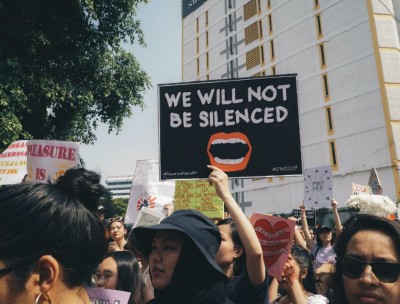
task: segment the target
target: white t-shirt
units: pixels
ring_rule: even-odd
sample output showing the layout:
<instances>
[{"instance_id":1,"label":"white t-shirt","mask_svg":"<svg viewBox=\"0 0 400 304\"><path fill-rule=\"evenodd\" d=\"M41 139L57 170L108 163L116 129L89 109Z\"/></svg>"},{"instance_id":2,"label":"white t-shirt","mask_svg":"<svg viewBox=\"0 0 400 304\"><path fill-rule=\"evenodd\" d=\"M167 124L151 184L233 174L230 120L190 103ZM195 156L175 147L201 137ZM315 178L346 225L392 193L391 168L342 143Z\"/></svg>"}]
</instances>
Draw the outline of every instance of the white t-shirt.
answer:
<instances>
[{"instance_id":1,"label":"white t-shirt","mask_svg":"<svg viewBox=\"0 0 400 304\"><path fill-rule=\"evenodd\" d=\"M312 249L312 253L315 258L314 263L314 268L313 266L314 271L326 263L330 263L334 265L336 264L336 253L334 252L334 248L331 244L326 247L319 247L316 243Z\"/></svg>"}]
</instances>

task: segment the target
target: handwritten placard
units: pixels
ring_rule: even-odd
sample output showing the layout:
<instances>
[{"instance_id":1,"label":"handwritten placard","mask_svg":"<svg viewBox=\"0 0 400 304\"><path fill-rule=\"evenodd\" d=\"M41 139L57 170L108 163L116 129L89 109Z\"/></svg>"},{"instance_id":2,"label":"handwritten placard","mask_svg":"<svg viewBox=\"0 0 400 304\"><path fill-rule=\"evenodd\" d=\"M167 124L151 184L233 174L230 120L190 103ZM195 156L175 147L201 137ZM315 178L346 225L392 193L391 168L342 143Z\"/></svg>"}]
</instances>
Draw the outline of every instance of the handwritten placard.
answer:
<instances>
[{"instance_id":1,"label":"handwritten placard","mask_svg":"<svg viewBox=\"0 0 400 304\"><path fill-rule=\"evenodd\" d=\"M27 163L26 150L27 140L20 140L22 141L17 141L8 146L4 152L0 154L0 185L13 184L20 183L23 179L27 172Z\"/></svg>"},{"instance_id":2,"label":"handwritten placard","mask_svg":"<svg viewBox=\"0 0 400 304\"><path fill-rule=\"evenodd\" d=\"M307 223L309 227L315 227L316 225L316 211L314 210L306 210L306 217ZM294 209L292 214L293 216L294 217L298 219L298 225L300 225L302 224L301 219L301 210L299 209Z\"/></svg>"},{"instance_id":3,"label":"handwritten placard","mask_svg":"<svg viewBox=\"0 0 400 304\"><path fill-rule=\"evenodd\" d=\"M176 181L175 192L175 200L174 204L175 210L188 209L193 209L198 211L213 219L222 219L223 217L224 208L223 203L216 193L214 186L210 186L207 180L180 180Z\"/></svg>"},{"instance_id":4,"label":"handwritten placard","mask_svg":"<svg viewBox=\"0 0 400 304\"><path fill-rule=\"evenodd\" d=\"M155 211L162 214L164 205L173 201L175 185L175 181L159 181L159 164L158 160L138 160L136 166L131 188L125 220L126 223L136 223L140 210L145 207Z\"/></svg>"},{"instance_id":5,"label":"handwritten placard","mask_svg":"<svg viewBox=\"0 0 400 304\"><path fill-rule=\"evenodd\" d=\"M27 181L43 182L47 182L48 179L55 180L66 172L65 171L78 165L79 159L79 143L75 142L44 140L29 140L27 143Z\"/></svg>"},{"instance_id":6,"label":"handwritten placard","mask_svg":"<svg viewBox=\"0 0 400 304\"><path fill-rule=\"evenodd\" d=\"M313 208L330 207L333 196L332 175L331 166L322 166L306 169L304 171L304 205L307 207Z\"/></svg>"},{"instance_id":7,"label":"handwritten placard","mask_svg":"<svg viewBox=\"0 0 400 304\"><path fill-rule=\"evenodd\" d=\"M372 190L372 194L377 195L382 195L383 191L381 183L377 172L375 168L372 168L371 171L369 180L368 184L371 188Z\"/></svg>"},{"instance_id":8,"label":"handwritten placard","mask_svg":"<svg viewBox=\"0 0 400 304\"><path fill-rule=\"evenodd\" d=\"M371 193L371 188L370 186L366 186L354 183L352 183L352 195L356 195L360 193L372 194Z\"/></svg>"},{"instance_id":9,"label":"handwritten placard","mask_svg":"<svg viewBox=\"0 0 400 304\"><path fill-rule=\"evenodd\" d=\"M265 264L268 270L268 274L281 281L283 268L290 252L293 243L295 222L284 218L255 213L250 216L250 221L254 228L261 245L264 257Z\"/></svg>"},{"instance_id":10,"label":"handwritten placard","mask_svg":"<svg viewBox=\"0 0 400 304\"><path fill-rule=\"evenodd\" d=\"M136 222L134 226L134 227L143 226L149 226L159 224L164 217L164 214L154 211L146 207L145 207L140 210L140 211Z\"/></svg>"},{"instance_id":11,"label":"handwritten placard","mask_svg":"<svg viewBox=\"0 0 400 304\"><path fill-rule=\"evenodd\" d=\"M90 301L91 304L128 304L128 302L131 294L132 293L123 291L110 289L100 288L86 288Z\"/></svg>"}]
</instances>

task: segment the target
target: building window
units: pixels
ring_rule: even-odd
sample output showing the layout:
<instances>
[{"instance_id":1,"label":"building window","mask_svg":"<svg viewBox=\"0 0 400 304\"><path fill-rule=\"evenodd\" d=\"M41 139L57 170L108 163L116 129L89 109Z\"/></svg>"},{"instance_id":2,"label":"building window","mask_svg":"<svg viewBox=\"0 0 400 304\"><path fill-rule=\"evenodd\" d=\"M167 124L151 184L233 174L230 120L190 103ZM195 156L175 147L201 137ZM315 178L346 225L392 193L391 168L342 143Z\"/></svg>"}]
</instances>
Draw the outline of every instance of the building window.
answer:
<instances>
[{"instance_id":1,"label":"building window","mask_svg":"<svg viewBox=\"0 0 400 304\"><path fill-rule=\"evenodd\" d=\"M233 39L232 35L230 38L229 36L229 42L230 54L233 55L234 53Z\"/></svg>"},{"instance_id":2,"label":"building window","mask_svg":"<svg viewBox=\"0 0 400 304\"><path fill-rule=\"evenodd\" d=\"M318 39L322 38L323 34L322 29L321 18L320 14L319 14L315 16L316 20L317 32L317 37Z\"/></svg>"},{"instance_id":3,"label":"building window","mask_svg":"<svg viewBox=\"0 0 400 304\"><path fill-rule=\"evenodd\" d=\"M247 52L246 53L246 69L248 70L260 65L261 61L260 51L260 47L256 47L251 50Z\"/></svg>"},{"instance_id":4,"label":"building window","mask_svg":"<svg viewBox=\"0 0 400 304\"><path fill-rule=\"evenodd\" d=\"M329 87L328 82L328 78L327 74L323 74L322 77L323 86L324 94L324 99L325 101L329 101L330 99Z\"/></svg>"},{"instance_id":5,"label":"building window","mask_svg":"<svg viewBox=\"0 0 400 304\"><path fill-rule=\"evenodd\" d=\"M232 31L233 31L233 26L232 17L231 13L228 17L229 23L229 30Z\"/></svg>"},{"instance_id":6,"label":"building window","mask_svg":"<svg viewBox=\"0 0 400 304\"><path fill-rule=\"evenodd\" d=\"M231 78L234 78L234 62L232 59L230 62L230 70Z\"/></svg>"},{"instance_id":7,"label":"building window","mask_svg":"<svg viewBox=\"0 0 400 304\"><path fill-rule=\"evenodd\" d=\"M208 73L206 76L206 80L210 80L210 75Z\"/></svg>"},{"instance_id":8,"label":"building window","mask_svg":"<svg viewBox=\"0 0 400 304\"><path fill-rule=\"evenodd\" d=\"M232 0L228 0L228 8L231 9L233 7Z\"/></svg>"},{"instance_id":9,"label":"building window","mask_svg":"<svg viewBox=\"0 0 400 304\"><path fill-rule=\"evenodd\" d=\"M207 51L206 56L206 70L209 71L209 54Z\"/></svg>"},{"instance_id":10,"label":"building window","mask_svg":"<svg viewBox=\"0 0 400 304\"><path fill-rule=\"evenodd\" d=\"M262 39L263 37L262 22L260 19L258 22L258 31L259 39Z\"/></svg>"},{"instance_id":11,"label":"building window","mask_svg":"<svg viewBox=\"0 0 400 304\"><path fill-rule=\"evenodd\" d=\"M209 33L207 30L205 33L206 44L206 48L210 47L209 46Z\"/></svg>"},{"instance_id":12,"label":"building window","mask_svg":"<svg viewBox=\"0 0 400 304\"><path fill-rule=\"evenodd\" d=\"M270 40L270 50L271 62L275 60L275 54L274 45L274 41L272 40Z\"/></svg>"},{"instance_id":13,"label":"building window","mask_svg":"<svg viewBox=\"0 0 400 304\"><path fill-rule=\"evenodd\" d=\"M332 171L336 171L338 168L338 164L336 151L335 142L334 140L330 141L329 142L329 148L331 161Z\"/></svg>"},{"instance_id":14,"label":"building window","mask_svg":"<svg viewBox=\"0 0 400 304\"><path fill-rule=\"evenodd\" d=\"M271 0L267 0L267 9L270 10L271 8Z\"/></svg>"},{"instance_id":15,"label":"building window","mask_svg":"<svg viewBox=\"0 0 400 304\"><path fill-rule=\"evenodd\" d=\"M327 125L328 135L333 135L334 133L334 128L333 124L332 115L331 107L327 107L325 108L326 112L326 119Z\"/></svg>"},{"instance_id":16,"label":"building window","mask_svg":"<svg viewBox=\"0 0 400 304\"><path fill-rule=\"evenodd\" d=\"M209 21L208 15L208 11L206 11L205 14L205 23L206 27L208 27Z\"/></svg>"},{"instance_id":17,"label":"building window","mask_svg":"<svg viewBox=\"0 0 400 304\"><path fill-rule=\"evenodd\" d=\"M196 32L198 35L199 31L199 18L196 18Z\"/></svg>"},{"instance_id":18,"label":"building window","mask_svg":"<svg viewBox=\"0 0 400 304\"><path fill-rule=\"evenodd\" d=\"M245 45L247 45L256 40L259 38L259 31L258 22L255 22L245 28L244 35L245 33Z\"/></svg>"},{"instance_id":19,"label":"building window","mask_svg":"<svg viewBox=\"0 0 400 304\"><path fill-rule=\"evenodd\" d=\"M243 17L244 15L244 21L246 21L252 17L256 15L257 15L257 4L256 0L252 0L244 4L243 8L244 12Z\"/></svg>"},{"instance_id":20,"label":"building window","mask_svg":"<svg viewBox=\"0 0 400 304\"><path fill-rule=\"evenodd\" d=\"M319 47L320 61L321 69L325 69L326 67L325 52L324 48L324 44L322 42L320 45L319 43Z\"/></svg>"},{"instance_id":21,"label":"building window","mask_svg":"<svg viewBox=\"0 0 400 304\"><path fill-rule=\"evenodd\" d=\"M198 56L199 53L199 37L197 37L196 40L196 52Z\"/></svg>"},{"instance_id":22,"label":"building window","mask_svg":"<svg viewBox=\"0 0 400 304\"><path fill-rule=\"evenodd\" d=\"M200 74L200 61L198 57L196 60L196 71L198 77Z\"/></svg>"},{"instance_id":23,"label":"building window","mask_svg":"<svg viewBox=\"0 0 400 304\"><path fill-rule=\"evenodd\" d=\"M257 12L259 16L261 13L261 0L257 0Z\"/></svg>"},{"instance_id":24,"label":"building window","mask_svg":"<svg viewBox=\"0 0 400 304\"><path fill-rule=\"evenodd\" d=\"M270 35L274 34L273 33L272 20L272 15L270 14L269 13L268 18L269 34Z\"/></svg>"},{"instance_id":25,"label":"building window","mask_svg":"<svg viewBox=\"0 0 400 304\"><path fill-rule=\"evenodd\" d=\"M260 49L261 65L262 66L266 65L265 64L264 50L264 46L262 45L258 48Z\"/></svg>"},{"instance_id":26,"label":"building window","mask_svg":"<svg viewBox=\"0 0 400 304\"><path fill-rule=\"evenodd\" d=\"M319 9L319 0L314 0L314 8L315 10Z\"/></svg>"},{"instance_id":27,"label":"building window","mask_svg":"<svg viewBox=\"0 0 400 304\"><path fill-rule=\"evenodd\" d=\"M271 67L272 75L276 75L276 67L274 66Z\"/></svg>"}]
</instances>

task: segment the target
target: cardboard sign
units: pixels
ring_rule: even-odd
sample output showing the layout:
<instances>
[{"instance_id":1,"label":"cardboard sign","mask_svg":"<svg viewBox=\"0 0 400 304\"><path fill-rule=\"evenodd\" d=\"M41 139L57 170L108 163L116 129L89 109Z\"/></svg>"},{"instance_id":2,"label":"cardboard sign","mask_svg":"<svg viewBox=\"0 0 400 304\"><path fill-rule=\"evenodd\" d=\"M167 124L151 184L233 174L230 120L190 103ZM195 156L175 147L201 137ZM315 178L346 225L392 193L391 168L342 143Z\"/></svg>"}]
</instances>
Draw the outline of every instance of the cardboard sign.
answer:
<instances>
[{"instance_id":1,"label":"cardboard sign","mask_svg":"<svg viewBox=\"0 0 400 304\"><path fill-rule=\"evenodd\" d=\"M160 170L161 179L196 179L207 178L210 172L206 165L211 164L228 173L230 177L252 177L280 175L298 175L302 173L301 149L300 140L296 75L283 75L258 78L249 78L159 85L159 98Z\"/></svg>"},{"instance_id":2,"label":"cardboard sign","mask_svg":"<svg viewBox=\"0 0 400 304\"><path fill-rule=\"evenodd\" d=\"M360 193L364 193L371 194L372 191L370 187L368 186L361 185L354 183L352 183L352 195L356 195Z\"/></svg>"},{"instance_id":3,"label":"cardboard sign","mask_svg":"<svg viewBox=\"0 0 400 304\"><path fill-rule=\"evenodd\" d=\"M143 207L139 212L139 214L135 223L134 227L143 226L149 226L159 224L164 217L165 217L164 214L154 211L146 207Z\"/></svg>"},{"instance_id":4,"label":"cardboard sign","mask_svg":"<svg viewBox=\"0 0 400 304\"><path fill-rule=\"evenodd\" d=\"M316 227L316 211L314 210L306 210L306 217L307 223L309 227ZM292 214L293 216L294 217L298 219L298 225L300 225L302 224L301 217L301 210L299 209L294 209Z\"/></svg>"},{"instance_id":5,"label":"cardboard sign","mask_svg":"<svg viewBox=\"0 0 400 304\"><path fill-rule=\"evenodd\" d=\"M317 167L305 169L304 174L304 205L307 207L313 208L330 207L333 196L332 176L331 167L329 166L320 166L322 167Z\"/></svg>"},{"instance_id":6,"label":"cardboard sign","mask_svg":"<svg viewBox=\"0 0 400 304\"><path fill-rule=\"evenodd\" d=\"M263 250L264 260L269 275L270 275L281 281L283 268L290 252L293 243L295 223L294 221L279 217L264 215L255 213L250 216L250 221L254 228L258 237Z\"/></svg>"},{"instance_id":7,"label":"cardboard sign","mask_svg":"<svg viewBox=\"0 0 400 304\"><path fill-rule=\"evenodd\" d=\"M27 165L26 148L27 140L20 140L22 141L17 141L8 146L4 152L0 154L0 185L15 184L21 183L23 179L27 172Z\"/></svg>"},{"instance_id":8,"label":"cardboard sign","mask_svg":"<svg viewBox=\"0 0 400 304\"><path fill-rule=\"evenodd\" d=\"M372 190L372 194L377 195L382 195L383 191L381 183L377 172L375 168L372 168L368 184L370 186Z\"/></svg>"},{"instance_id":9,"label":"cardboard sign","mask_svg":"<svg viewBox=\"0 0 400 304\"><path fill-rule=\"evenodd\" d=\"M79 159L79 143L75 142L44 140L29 140L27 143L27 181L42 182L46 182L50 179L55 180L69 169L78 165Z\"/></svg>"},{"instance_id":10,"label":"cardboard sign","mask_svg":"<svg viewBox=\"0 0 400 304\"><path fill-rule=\"evenodd\" d=\"M90 301L91 304L128 304L128 302L131 294L132 293L123 291L110 289L100 288L86 288Z\"/></svg>"},{"instance_id":11,"label":"cardboard sign","mask_svg":"<svg viewBox=\"0 0 400 304\"><path fill-rule=\"evenodd\" d=\"M215 187L210 185L206 180L184 180L176 181L175 192L174 199L175 197L175 210L186 209L193 209L199 211L207 216L212 219L222 219L224 212L224 206L222 200L218 196L215 191Z\"/></svg>"},{"instance_id":12,"label":"cardboard sign","mask_svg":"<svg viewBox=\"0 0 400 304\"><path fill-rule=\"evenodd\" d=\"M169 181L159 182L159 166L157 160L138 160L137 162L131 189L125 220L126 223L135 223L141 209L145 207L162 214L164 205L173 201L175 185L174 181Z\"/></svg>"}]
</instances>

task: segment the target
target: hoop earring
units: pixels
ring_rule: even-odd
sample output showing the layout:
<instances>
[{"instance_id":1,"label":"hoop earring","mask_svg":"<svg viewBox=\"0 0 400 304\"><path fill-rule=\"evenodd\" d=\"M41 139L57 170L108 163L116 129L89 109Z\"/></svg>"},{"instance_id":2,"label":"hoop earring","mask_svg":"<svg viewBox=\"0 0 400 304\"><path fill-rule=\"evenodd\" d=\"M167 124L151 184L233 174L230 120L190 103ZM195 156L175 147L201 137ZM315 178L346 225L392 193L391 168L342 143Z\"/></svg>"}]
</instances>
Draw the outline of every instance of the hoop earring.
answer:
<instances>
[{"instance_id":1,"label":"hoop earring","mask_svg":"<svg viewBox=\"0 0 400 304\"><path fill-rule=\"evenodd\" d=\"M38 304L41 297L44 296L44 301L46 302L43 302L43 304L47 302L49 304L51 304L51 300L48 294L47 293L43 293L39 295L36 299L35 304Z\"/></svg>"}]
</instances>

